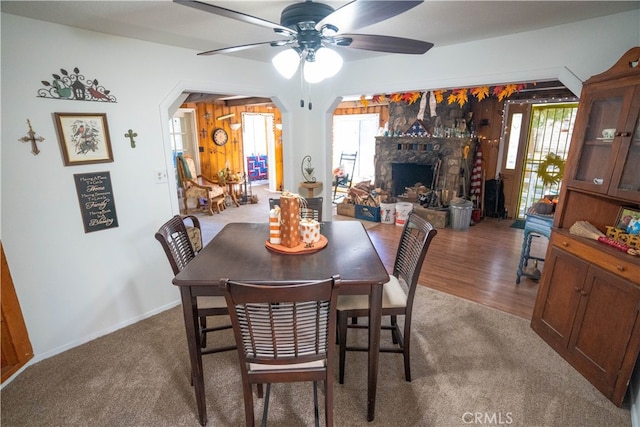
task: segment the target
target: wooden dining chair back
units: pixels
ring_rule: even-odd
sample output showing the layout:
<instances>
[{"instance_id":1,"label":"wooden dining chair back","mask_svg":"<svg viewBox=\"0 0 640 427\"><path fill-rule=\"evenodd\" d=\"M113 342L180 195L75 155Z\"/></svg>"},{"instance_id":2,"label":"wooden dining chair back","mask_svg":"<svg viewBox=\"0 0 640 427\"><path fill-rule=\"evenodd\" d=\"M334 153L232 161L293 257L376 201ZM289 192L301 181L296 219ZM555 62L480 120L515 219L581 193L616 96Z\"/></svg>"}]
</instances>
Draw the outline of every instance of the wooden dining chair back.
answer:
<instances>
[{"instance_id":1,"label":"wooden dining chair back","mask_svg":"<svg viewBox=\"0 0 640 427\"><path fill-rule=\"evenodd\" d=\"M313 382L315 423L319 425L319 415L317 399L317 382L323 380L325 392L325 421L327 426L333 425L333 363L335 332L337 293L340 283L339 275L328 279L310 282L254 284L244 283L222 278L221 283L225 295L238 349L243 387L246 426L254 426L253 385L267 384L264 400L262 426L266 424L271 383L296 382Z\"/></svg>"},{"instance_id":2,"label":"wooden dining chair back","mask_svg":"<svg viewBox=\"0 0 640 427\"><path fill-rule=\"evenodd\" d=\"M316 197L312 198L306 198L306 207L301 207L301 218L313 219L319 222L322 222L323 201L323 197Z\"/></svg>"},{"instance_id":3,"label":"wooden dining chair back","mask_svg":"<svg viewBox=\"0 0 640 427\"><path fill-rule=\"evenodd\" d=\"M403 229L396 255L393 271L389 281L383 285L382 317L389 316L389 324L382 324L382 330L391 330L391 337L394 345L386 347L381 346L380 351L385 352L402 353L404 357L405 380L411 382L410 359L411 325L412 309L419 276L430 244L437 231L431 224L413 211L408 216ZM368 328L355 322L348 324L348 318L368 317L369 313L368 295L344 295L339 297L337 310L338 324L339 359L339 382L344 384L344 372L346 351L369 351L366 347L347 346L347 329L352 328ZM397 321L397 316L404 316L404 327L402 331Z\"/></svg>"},{"instance_id":4,"label":"wooden dining chair back","mask_svg":"<svg viewBox=\"0 0 640 427\"><path fill-rule=\"evenodd\" d=\"M300 218L314 219L319 222L322 222L323 204L323 197L316 197L312 198L305 198L306 203L301 201L300 210ZM271 210L276 206L280 206L280 198L269 198L269 209Z\"/></svg>"},{"instance_id":5,"label":"wooden dining chair back","mask_svg":"<svg viewBox=\"0 0 640 427\"><path fill-rule=\"evenodd\" d=\"M200 224L197 218L190 215L184 217L176 215L161 226L155 234L155 238L159 241L168 259L175 276L197 255L193 247L198 245L190 238L187 226L185 224L185 220L189 220L197 230L197 234L201 235ZM207 333L230 329L230 323L208 327L207 322L207 316L227 316L228 312L225 297L217 296L197 296L197 315L199 319L200 327L199 333L201 353L206 354L234 350L237 346L231 345L207 348Z\"/></svg>"}]
</instances>

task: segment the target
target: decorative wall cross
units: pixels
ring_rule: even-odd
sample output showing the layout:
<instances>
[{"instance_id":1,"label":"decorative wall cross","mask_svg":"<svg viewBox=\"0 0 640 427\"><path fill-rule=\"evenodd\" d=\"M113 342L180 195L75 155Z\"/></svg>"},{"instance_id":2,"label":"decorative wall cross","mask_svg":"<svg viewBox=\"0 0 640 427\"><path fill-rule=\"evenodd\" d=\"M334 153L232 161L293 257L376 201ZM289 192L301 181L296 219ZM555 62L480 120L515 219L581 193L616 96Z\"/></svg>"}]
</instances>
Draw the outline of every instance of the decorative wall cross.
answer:
<instances>
[{"instance_id":1,"label":"decorative wall cross","mask_svg":"<svg viewBox=\"0 0 640 427\"><path fill-rule=\"evenodd\" d=\"M131 146L131 148L135 148L136 147L134 137L138 137L137 133L133 132L132 129L127 130L129 131L123 136L130 138Z\"/></svg>"},{"instance_id":2,"label":"decorative wall cross","mask_svg":"<svg viewBox=\"0 0 640 427\"><path fill-rule=\"evenodd\" d=\"M32 152L35 155L39 154L40 150L38 148L36 144L36 142L41 142L45 140L43 137L37 137L35 136L36 132L34 131L33 130L29 119L27 119L27 123L29 127L28 136L27 136L20 138L20 141L25 142L31 142Z\"/></svg>"}]
</instances>

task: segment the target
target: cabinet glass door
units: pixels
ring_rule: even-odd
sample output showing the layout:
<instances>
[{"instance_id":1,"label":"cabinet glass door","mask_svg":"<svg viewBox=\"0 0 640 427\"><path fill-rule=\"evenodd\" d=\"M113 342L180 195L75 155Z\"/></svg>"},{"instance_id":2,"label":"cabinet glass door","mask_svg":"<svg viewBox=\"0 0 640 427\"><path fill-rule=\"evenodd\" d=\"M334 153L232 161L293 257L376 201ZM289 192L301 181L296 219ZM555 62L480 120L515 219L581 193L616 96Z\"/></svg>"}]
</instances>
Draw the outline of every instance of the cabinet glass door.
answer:
<instances>
[{"instance_id":1,"label":"cabinet glass door","mask_svg":"<svg viewBox=\"0 0 640 427\"><path fill-rule=\"evenodd\" d=\"M611 90L609 91L601 91L590 94L591 102L585 100L584 104L588 109L586 120L586 125L581 133L576 136L580 139L581 146L580 153L572 183L580 187L603 193L607 192L610 182L616 155L618 151L615 139L615 135L624 102L624 90Z\"/></svg>"},{"instance_id":2,"label":"cabinet glass door","mask_svg":"<svg viewBox=\"0 0 640 427\"><path fill-rule=\"evenodd\" d=\"M620 153L618 157L621 159L616 167L612 183L612 194L618 197L639 202L640 202L640 93L640 86L633 97L632 105L630 110L629 119L622 130L616 133L616 138L620 138L621 142Z\"/></svg>"}]
</instances>

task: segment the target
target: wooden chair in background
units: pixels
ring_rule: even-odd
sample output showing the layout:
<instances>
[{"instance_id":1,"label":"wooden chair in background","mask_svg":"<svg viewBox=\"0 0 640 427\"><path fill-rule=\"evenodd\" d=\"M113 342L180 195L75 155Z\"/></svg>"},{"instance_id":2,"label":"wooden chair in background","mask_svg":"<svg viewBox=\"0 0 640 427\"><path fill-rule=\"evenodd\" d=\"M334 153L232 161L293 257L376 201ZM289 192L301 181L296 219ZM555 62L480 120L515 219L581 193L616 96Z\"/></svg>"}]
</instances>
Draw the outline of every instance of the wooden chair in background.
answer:
<instances>
[{"instance_id":1,"label":"wooden chair in background","mask_svg":"<svg viewBox=\"0 0 640 427\"><path fill-rule=\"evenodd\" d=\"M183 192L183 199L184 207L183 214L187 214L189 211L188 203L189 199L196 199L196 209L200 207L200 202L204 200L209 214L213 216L214 210L219 213L225 208L224 201L226 193L226 187L209 180L205 177L197 174L195 164L193 158L187 154L183 154L176 157L179 184Z\"/></svg>"},{"instance_id":2,"label":"wooden chair in background","mask_svg":"<svg viewBox=\"0 0 640 427\"><path fill-rule=\"evenodd\" d=\"M319 222L322 222L323 201L323 197L316 197L314 198L306 198L306 208L301 203L300 210L300 218L314 219ZM280 199L270 198L269 201L269 209L271 210L276 206L280 206Z\"/></svg>"},{"instance_id":3,"label":"wooden chair in background","mask_svg":"<svg viewBox=\"0 0 640 427\"><path fill-rule=\"evenodd\" d=\"M340 160L338 167L334 173L334 179L333 184L334 188L333 195L333 201L334 203L345 196L352 185L353 178L357 156L357 152L353 153L341 153Z\"/></svg>"}]
</instances>

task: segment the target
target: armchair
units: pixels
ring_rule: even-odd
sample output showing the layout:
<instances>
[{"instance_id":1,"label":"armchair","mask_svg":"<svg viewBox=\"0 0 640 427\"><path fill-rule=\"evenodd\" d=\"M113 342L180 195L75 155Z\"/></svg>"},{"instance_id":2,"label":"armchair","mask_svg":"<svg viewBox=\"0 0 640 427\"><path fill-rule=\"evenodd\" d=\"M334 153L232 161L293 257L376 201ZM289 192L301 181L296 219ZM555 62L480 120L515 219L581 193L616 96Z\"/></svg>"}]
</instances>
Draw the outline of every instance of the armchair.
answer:
<instances>
[{"instance_id":1,"label":"armchair","mask_svg":"<svg viewBox=\"0 0 640 427\"><path fill-rule=\"evenodd\" d=\"M184 207L183 214L187 214L189 210L188 199L196 199L196 208L200 207L200 201L205 200L210 215L213 215L215 209L219 214L225 208L224 201L226 193L225 187L219 185L196 173L195 163L192 156L185 154L176 157L179 184L183 190L183 195Z\"/></svg>"}]
</instances>

